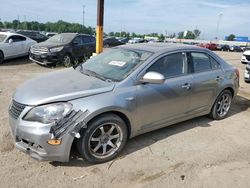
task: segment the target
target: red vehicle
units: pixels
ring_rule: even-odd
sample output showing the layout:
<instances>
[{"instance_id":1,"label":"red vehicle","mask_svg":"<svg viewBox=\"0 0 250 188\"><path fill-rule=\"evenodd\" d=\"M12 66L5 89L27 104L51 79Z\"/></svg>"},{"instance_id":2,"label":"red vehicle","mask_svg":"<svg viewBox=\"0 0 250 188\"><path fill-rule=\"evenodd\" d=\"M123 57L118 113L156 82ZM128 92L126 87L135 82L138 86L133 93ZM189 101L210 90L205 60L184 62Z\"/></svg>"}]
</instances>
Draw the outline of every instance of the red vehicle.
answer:
<instances>
[{"instance_id":1,"label":"red vehicle","mask_svg":"<svg viewBox=\"0 0 250 188\"><path fill-rule=\"evenodd\" d=\"M200 43L202 44L198 44L198 46L209 49L210 50L217 50L217 44L213 43Z\"/></svg>"}]
</instances>

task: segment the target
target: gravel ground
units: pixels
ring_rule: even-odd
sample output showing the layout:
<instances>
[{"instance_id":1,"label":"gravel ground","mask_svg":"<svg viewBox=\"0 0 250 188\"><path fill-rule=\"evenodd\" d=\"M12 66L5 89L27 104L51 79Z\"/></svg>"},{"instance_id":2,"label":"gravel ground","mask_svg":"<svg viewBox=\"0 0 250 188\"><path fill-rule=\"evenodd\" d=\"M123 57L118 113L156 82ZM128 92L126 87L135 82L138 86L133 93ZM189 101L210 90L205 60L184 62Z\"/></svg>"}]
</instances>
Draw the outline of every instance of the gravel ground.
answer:
<instances>
[{"instance_id":1,"label":"gravel ground","mask_svg":"<svg viewBox=\"0 0 250 188\"><path fill-rule=\"evenodd\" d=\"M206 117L200 117L149 133L137 137L130 140L119 158L107 163L95 165L90 164L76 155L71 159L70 163L46 162L36 161L13 147L12 139L10 133L8 122L8 104L15 88L23 82L31 78L44 73L54 71L58 69L49 69L32 63L26 58L17 59L6 62L0 66L0 188L19 187L101 187L212 187L228 188L243 187L250 188L250 126L249 122L250 118L250 84L245 83L243 80L245 65L240 63L241 53L217 52L223 58L240 69L241 77L241 85L239 93L234 102L228 118L221 121L214 121Z\"/></svg>"}]
</instances>

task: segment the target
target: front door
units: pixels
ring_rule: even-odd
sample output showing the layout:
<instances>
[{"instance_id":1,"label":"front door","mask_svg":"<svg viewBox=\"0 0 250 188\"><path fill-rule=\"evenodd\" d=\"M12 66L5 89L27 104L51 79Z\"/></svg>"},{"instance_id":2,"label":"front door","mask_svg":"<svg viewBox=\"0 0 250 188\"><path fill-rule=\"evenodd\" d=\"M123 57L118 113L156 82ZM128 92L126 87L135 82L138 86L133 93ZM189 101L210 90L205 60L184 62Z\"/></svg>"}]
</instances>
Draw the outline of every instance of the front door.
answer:
<instances>
[{"instance_id":1,"label":"front door","mask_svg":"<svg viewBox=\"0 0 250 188\"><path fill-rule=\"evenodd\" d=\"M84 47L83 45L83 41L81 36L77 36L73 41L72 47L73 49L72 48L73 57L77 59L83 56Z\"/></svg>"},{"instance_id":2,"label":"front door","mask_svg":"<svg viewBox=\"0 0 250 188\"><path fill-rule=\"evenodd\" d=\"M156 129L164 126L164 124L172 122L182 117L184 117L189 108L192 80L193 80L192 75L188 75L188 69L187 62L186 53L176 53L167 55L159 59L151 66L145 72L150 72L152 71L160 73L165 76L166 80L163 84L139 84L137 87L137 118L140 123L141 129L150 130Z\"/></svg>"},{"instance_id":3,"label":"front door","mask_svg":"<svg viewBox=\"0 0 250 188\"><path fill-rule=\"evenodd\" d=\"M19 55L22 54L23 48L23 41L21 41L19 40L19 36L13 35L14 36L10 36L6 41L4 45L5 56L6 58L10 57L14 57Z\"/></svg>"}]
</instances>

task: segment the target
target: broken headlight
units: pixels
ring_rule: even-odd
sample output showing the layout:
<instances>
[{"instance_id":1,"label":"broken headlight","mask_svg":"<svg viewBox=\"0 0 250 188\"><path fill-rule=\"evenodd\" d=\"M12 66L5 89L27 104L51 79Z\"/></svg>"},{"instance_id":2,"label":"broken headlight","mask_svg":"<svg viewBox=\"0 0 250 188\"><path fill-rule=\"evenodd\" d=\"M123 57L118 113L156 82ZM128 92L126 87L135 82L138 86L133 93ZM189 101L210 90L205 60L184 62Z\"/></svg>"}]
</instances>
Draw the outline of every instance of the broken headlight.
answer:
<instances>
[{"instance_id":1,"label":"broken headlight","mask_svg":"<svg viewBox=\"0 0 250 188\"><path fill-rule=\"evenodd\" d=\"M68 103L55 103L51 104L34 107L25 115L24 120L29 121L33 121L40 122L46 124L52 123L64 117L71 112L72 108L72 104Z\"/></svg>"}]
</instances>

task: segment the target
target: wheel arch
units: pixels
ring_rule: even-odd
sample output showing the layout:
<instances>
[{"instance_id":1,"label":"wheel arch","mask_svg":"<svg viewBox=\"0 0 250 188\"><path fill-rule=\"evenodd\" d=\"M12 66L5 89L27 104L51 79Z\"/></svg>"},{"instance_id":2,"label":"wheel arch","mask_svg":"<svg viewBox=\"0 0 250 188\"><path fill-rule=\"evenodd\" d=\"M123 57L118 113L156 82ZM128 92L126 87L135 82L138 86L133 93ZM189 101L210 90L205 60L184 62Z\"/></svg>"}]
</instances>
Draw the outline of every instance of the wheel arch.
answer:
<instances>
[{"instance_id":1,"label":"wheel arch","mask_svg":"<svg viewBox=\"0 0 250 188\"><path fill-rule=\"evenodd\" d=\"M5 58L3 50L0 49L0 53L2 53L4 59L4 56Z\"/></svg>"},{"instance_id":2,"label":"wheel arch","mask_svg":"<svg viewBox=\"0 0 250 188\"><path fill-rule=\"evenodd\" d=\"M90 122L95 120L97 118L101 116L110 114L114 114L121 118L125 123L127 128L128 134L128 139L130 138L131 134L131 122L127 115L125 113L118 110L110 110L102 112L101 112L97 114L96 113L93 117L89 118L85 123L87 124L87 127L89 123L90 125ZM76 139L78 138L74 138L74 139L71 145L71 152L73 148L74 147L76 146Z\"/></svg>"},{"instance_id":3,"label":"wheel arch","mask_svg":"<svg viewBox=\"0 0 250 188\"><path fill-rule=\"evenodd\" d=\"M130 137L131 133L131 122L127 115L123 112L120 110L110 110L106 111L103 111L96 114L92 117L90 118L85 122L87 125L92 121L101 116L110 114L114 114L121 118L125 123L127 127L128 134L128 138Z\"/></svg>"},{"instance_id":4,"label":"wheel arch","mask_svg":"<svg viewBox=\"0 0 250 188\"><path fill-rule=\"evenodd\" d=\"M218 97L223 91L228 90L231 92L232 96L233 99L235 95L235 91L232 86L227 86L223 88L218 94L215 98L210 109L210 113L212 109L215 104L216 101Z\"/></svg>"}]
</instances>

